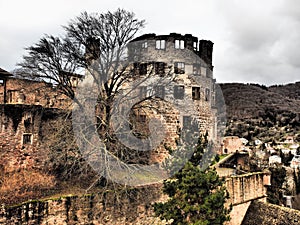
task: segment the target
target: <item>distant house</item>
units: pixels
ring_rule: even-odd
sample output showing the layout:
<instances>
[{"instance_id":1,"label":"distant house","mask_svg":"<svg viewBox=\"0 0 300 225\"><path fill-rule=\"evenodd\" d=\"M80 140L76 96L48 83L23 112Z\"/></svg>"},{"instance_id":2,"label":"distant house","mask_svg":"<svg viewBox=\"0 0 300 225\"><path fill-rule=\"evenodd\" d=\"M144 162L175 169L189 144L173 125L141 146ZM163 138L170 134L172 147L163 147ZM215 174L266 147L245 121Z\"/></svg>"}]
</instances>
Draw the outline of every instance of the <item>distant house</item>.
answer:
<instances>
[{"instance_id":1,"label":"distant house","mask_svg":"<svg viewBox=\"0 0 300 225\"><path fill-rule=\"evenodd\" d=\"M239 152L243 151L245 148L245 144L243 144L247 141L248 142L245 138L240 138L237 136L228 136L223 138L222 149L222 154L228 154L232 153Z\"/></svg>"},{"instance_id":2,"label":"distant house","mask_svg":"<svg viewBox=\"0 0 300 225\"><path fill-rule=\"evenodd\" d=\"M269 159L269 166L271 166L275 164L281 164L282 162L282 161L281 157L277 155L272 155L274 156L270 156Z\"/></svg>"},{"instance_id":3,"label":"distant house","mask_svg":"<svg viewBox=\"0 0 300 225\"><path fill-rule=\"evenodd\" d=\"M290 166L292 168L300 168L300 155L295 155L292 160Z\"/></svg>"}]
</instances>

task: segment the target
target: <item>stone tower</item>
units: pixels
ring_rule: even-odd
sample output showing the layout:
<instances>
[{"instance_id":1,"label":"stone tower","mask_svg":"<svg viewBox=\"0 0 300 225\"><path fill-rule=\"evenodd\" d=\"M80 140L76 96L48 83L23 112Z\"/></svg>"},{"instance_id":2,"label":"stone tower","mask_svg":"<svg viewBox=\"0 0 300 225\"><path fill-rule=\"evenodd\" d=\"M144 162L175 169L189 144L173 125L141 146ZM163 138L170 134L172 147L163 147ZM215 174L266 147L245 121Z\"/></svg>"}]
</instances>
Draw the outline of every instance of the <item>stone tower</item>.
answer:
<instances>
[{"instance_id":1,"label":"stone tower","mask_svg":"<svg viewBox=\"0 0 300 225\"><path fill-rule=\"evenodd\" d=\"M213 50L213 42L206 40L199 40L190 34L183 35L175 33L167 35L145 34L132 40L128 47L128 58L132 65L132 70L136 77L145 77L150 76L168 79L174 84L172 89L167 90L165 85L155 87L155 91L163 95L167 92L172 92L175 103L177 99L191 102L196 112L197 121L200 123L200 133L208 133L210 140L216 140L217 136L217 123L215 101L216 97L215 90L215 80L213 76L212 54ZM181 129L191 123L191 115L182 115L171 106L173 105L164 102L160 105L163 109L167 131L165 140L161 146L174 148L176 144ZM145 110L141 113L137 113L140 121L146 121L148 117L157 117L156 113ZM153 151L157 153L154 157L153 161L162 161L166 153L160 147L160 150ZM140 87L141 94L147 97L147 85ZM152 103L157 105L159 103Z\"/></svg>"}]
</instances>

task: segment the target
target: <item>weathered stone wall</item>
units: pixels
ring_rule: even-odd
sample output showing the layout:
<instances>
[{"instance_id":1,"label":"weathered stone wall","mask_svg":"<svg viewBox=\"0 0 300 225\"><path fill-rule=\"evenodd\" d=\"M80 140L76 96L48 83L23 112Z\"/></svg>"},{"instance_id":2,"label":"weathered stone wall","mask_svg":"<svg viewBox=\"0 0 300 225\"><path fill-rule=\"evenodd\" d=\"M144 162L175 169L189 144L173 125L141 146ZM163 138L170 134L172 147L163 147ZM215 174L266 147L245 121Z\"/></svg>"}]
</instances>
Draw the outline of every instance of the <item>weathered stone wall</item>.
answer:
<instances>
[{"instance_id":1,"label":"weathered stone wall","mask_svg":"<svg viewBox=\"0 0 300 225\"><path fill-rule=\"evenodd\" d=\"M53 225L57 224L61 225L82 224L98 225L103 224L114 225L118 224L122 225L131 224L142 224L146 225L151 224L167 224L166 221L161 221L157 218L154 217L152 205L155 201L162 201L166 198L162 195L161 188L161 184L129 189L128 189L116 195L112 192L106 192L98 195L74 196L69 196L51 200L37 201L31 201L12 207L1 207L0 212L0 224L34 224Z\"/></svg>"},{"instance_id":2,"label":"weathered stone wall","mask_svg":"<svg viewBox=\"0 0 300 225\"><path fill-rule=\"evenodd\" d=\"M41 148L40 137L42 126L43 115L51 115L55 120L55 112L62 110L54 109L46 109L41 106L37 105L11 104L0 104L0 164L4 172L10 172L17 171L21 169L33 169L39 167L45 153Z\"/></svg>"},{"instance_id":3,"label":"weathered stone wall","mask_svg":"<svg viewBox=\"0 0 300 225\"><path fill-rule=\"evenodd\" d=\"M39 133L42 107L38 106L14 105L0 105L0 132L1 136L0 141L1 156L0 163L4 168L5 172L10 172L14 170L23 169L29 169L33 167L37 158L37 149L39 145L38 140L39 139L38 135Z\"/></svg>"},{"instance_id":4,"label":"weathered stone wall","mask_svg":"<svg viewBox=\"0 0 300 225\"><path fill-rule=\"evenodd\" d=\"M254 173L250 173L242 175L233 176L226 179L226 186L228 193L229 191L230 199L228 203L229 204L236 205L250 201L255 199L264 198L267 196L267 191L264 182L264 178L266 174L262 172L256 172Z\"/></svg>"},{"instance_id":5,"label":"weathered stone wall","mask_svg":"<svg viewBox=\"0 0 300 225\"><path fill-rule=\"evenodd\" d=\"M282 207L275 205L258 201L253 201L250 205L247 212L245 217L242 223L242 225L257 225L255 224L264 225L298 225L300 222L300 211L291 209L290 208Z\"/></svg>"},{"instance_id":6,"label":"weathered stone wall","mask_svg":"<svg viewBox=\"0 0 300 225\"><path fill-rule=\"evenodd\" d=\"M0 86L0 104L5 104L3 103L12 104L40 105L44 107L59 108L70 108L71 102L69 99L50 84L43 82L7 77L5 80L5 85Z\"/></svg>"},{"instance_id":7,"label":"weathered stone wall","mask_svg":"<svg viewBox=\"0 0 300 225\"><path fill-rule=\"evenodd\" d=\"M162 184L155 184L147 186L143 186L122 191L116 195L112 192L106 192L101 194L78 197L74 196L64 197L55 200L35 201L28 202L14 207L2 207L0 211L0 224L45 224L49 225L54 224L129 224L168 224L154 217L153 210L151 204L158 201L164 201L168 198L162 192ZM230 198L226 206L233 203L233 208L230 215L232 219L227 225L240 225L249 206L252 201L258 199L265 200L265 195L263 181L263 173L255 173L244 176L235 176L225 181L227 186ZM228 188L233 185L237 188ZM244 186L248 187L243 190ZM261 224L259 223L251 223L254 224Z\"/></svg>"}]
</instances>

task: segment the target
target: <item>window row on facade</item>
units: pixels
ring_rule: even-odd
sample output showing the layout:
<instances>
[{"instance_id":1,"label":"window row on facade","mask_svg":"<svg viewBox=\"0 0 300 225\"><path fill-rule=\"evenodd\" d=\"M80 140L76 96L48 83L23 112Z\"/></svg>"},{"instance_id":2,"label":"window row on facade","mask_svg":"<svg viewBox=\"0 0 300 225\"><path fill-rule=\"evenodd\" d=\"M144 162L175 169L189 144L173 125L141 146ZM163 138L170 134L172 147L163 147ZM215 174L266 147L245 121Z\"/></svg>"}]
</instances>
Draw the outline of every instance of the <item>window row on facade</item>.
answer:
<instances>
[{"instance_id":1,"label":"window row on facade","mask_svg":"<svg viewBox=\"0 0 300 225\"><path fill-rule=\"evenodd\" d=\"M151 89L149 87L145 86L140 87L140 98L144 99L146 97L154 95L158 97L163 98L165 97L165 86L159 85ZM178 85L174 86L173 94L175 99L184 99L185 95L185 86L183 85ZM193 87L192 88L192 96L191 96L193 100L200 100L201 98L201 89L199 86L195 86ZM210 101L210 98L211 92L209 88L205 88L204 93L204 97L205 101Z\"/></svg>"},{"instance_id":2,"label":"window row on facade","mask_svg":"<svg viewBox=\"0 0 300 225\"><path fill-rule=\"evenodd\" d=\"M181 50L186 48L186 42L183 40L178 39L174 40L174 49L181 49ZM155 49L160 50L165 50L166 48L166 40L162 39L155 41ZM149 41L143 41L141 45L142 49L147 49L149 47L148 42ZM196 52L198 49L198 47L197 42L193 42L193 48Z\"/></svg>"},{"instance_id":3,"label":"window row on facade","mask_svg":"<svg viewBox=\"0 0 300 225\"><path fill-rule=\"evenodd\" d=\"M140 75L145 75L152 72L156 73L154 74L164 75L166 72L167 64L163 62L153 62L151 63L134 63L134 70L135 74ZM192 73L195 75L200 75L202 74L208 77L212 77L212 73L210 69L203 66L202 67L200 63L197 63L193 64L193 69ZM186 73L186 64L183 62L175 62L174 65L174 73L177 74L182 74ZM152 68L147 66L152 65Z\"/></svg>"}]
</instances>

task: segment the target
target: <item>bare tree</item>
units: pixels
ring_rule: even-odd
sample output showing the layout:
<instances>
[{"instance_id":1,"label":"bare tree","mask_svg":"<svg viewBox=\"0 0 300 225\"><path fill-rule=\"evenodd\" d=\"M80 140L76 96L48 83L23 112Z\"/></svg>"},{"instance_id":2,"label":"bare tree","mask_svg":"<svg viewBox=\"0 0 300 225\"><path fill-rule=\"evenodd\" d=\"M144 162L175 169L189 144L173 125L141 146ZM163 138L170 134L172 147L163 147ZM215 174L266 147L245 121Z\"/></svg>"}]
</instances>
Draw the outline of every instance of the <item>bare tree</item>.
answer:
<instances>
[{"instance_id":1,"label":"bare tree","mask_svg":"<svg viewBox=\"0 0 300 225\"><path fill-rule=\"evenodd\" d=\"M26 71L25 76L29 74L30 77L55 84L66 96L76 101L72 81L74 75L90 68L93 60L97 60L99 73L106 78L110 77L109 81L104 84L103 95L106 95L106 99L110 99L117 87L121 86L125 79L123 71L116 71L119 64L125 52L128 43L140 29L144 27L145 21L136 19L134 13L119 9L114 12L88 14L84 12L73 20L67 25L63 27L67 33L64 36L58 37L47 35L39 40L39 42L25 49L29 53L23 57L23 61L18 64L22 69Z\"/></svg>"}]
</instances>

